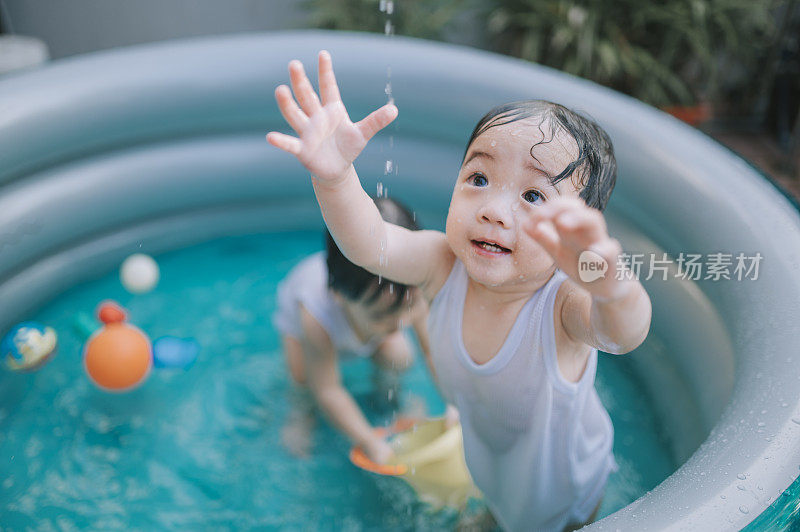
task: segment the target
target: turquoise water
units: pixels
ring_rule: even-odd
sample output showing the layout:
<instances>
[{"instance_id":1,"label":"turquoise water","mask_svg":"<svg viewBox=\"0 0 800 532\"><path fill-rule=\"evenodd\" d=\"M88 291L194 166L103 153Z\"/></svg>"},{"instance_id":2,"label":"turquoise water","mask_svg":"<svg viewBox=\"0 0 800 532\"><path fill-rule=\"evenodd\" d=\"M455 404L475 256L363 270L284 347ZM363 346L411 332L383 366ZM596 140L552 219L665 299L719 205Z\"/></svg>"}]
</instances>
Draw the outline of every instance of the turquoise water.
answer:
<instances>
[{"instance_id":1,"label":"turquoise water","mask_svg":"<svg viewBox=\"0 0 800 532\"><path fill-rule=\"evenodd\" d=\"M759 532L763 531L778 532L795 532L800 531L800 477L798 477L773 503L744 529L745 532Z\"/></svg>"},{"instance_id":2,"label":"turquoise water","mask_svg":"<svg viewBox=\"0 0 800 532\"><path fill-rule=\"evenodd\" d=\"M417 530L451 528L457 518L453 511L430 512L401 480L379 477L354 468L347 459L348 442L322 420L315 429L313 455L307 460L294 458L280 444L280 430L289 412L289 386L278 337L269 322L277 283L300 259L322 247L321 234L304 232L226 238L156 257L161 268L161 283L151 294L132 296L122 289L115 273L69 290L32 318L54 327L59 335L59 352L47 366L33 374L0 373L0 528L193 529L287 528L352 530L375 529ZM156 370L142 387L125 395L112 395L97 390L83 373L80 356L82 340L73 328L79 312L92 312L100 300L114 298L129 310L130 320L154 338L166 335L195 338L203 348L197 361L189 370ZM616 427L615 454L621 469L611 477L601 511L603 516L631 502L676 470L665 438L624 357L601 356L597 387ZM444 406L419 356L403 379L402 409L425 403L430 414L440 414ZM355 361L343 365L344 381L374 423L388 423L390 416L373 407L369 361Z\"/></svg>"}]
</instances>

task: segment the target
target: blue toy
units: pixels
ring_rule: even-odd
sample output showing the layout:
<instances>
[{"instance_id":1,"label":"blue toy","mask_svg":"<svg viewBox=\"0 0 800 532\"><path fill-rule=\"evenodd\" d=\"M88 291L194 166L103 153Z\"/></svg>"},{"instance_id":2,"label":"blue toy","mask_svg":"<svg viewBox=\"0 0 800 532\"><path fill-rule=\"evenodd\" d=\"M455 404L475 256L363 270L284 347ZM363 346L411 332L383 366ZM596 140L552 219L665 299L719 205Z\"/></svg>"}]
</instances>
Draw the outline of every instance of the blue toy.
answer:
<instances>
[{"instance_id":1,"label":"blue toy","mask_svg":"<svg viewBox=\"0 0 800 532\"><path fill-rule=\"evenodd\" d=\"M56 351L57 343L57 336L55 330L40 323L31 321L19 323L10 330L0 343L0 354L5 362L7 367L13 371L32 371L44 365Z\"/></svg>"},{"instance_id":2,"label":"blue toy","mask_svg":"<svg viewBox=\"0 0 800 532\"><path fill-rule=\"evenodd\" d=\"M199 344L193 339L183 339L170 336L166 336L156 340L153 345L153 360L155 368L174 368L187 369L193 364L197 357L200 349Z\"/></svg>"}]
</instances>

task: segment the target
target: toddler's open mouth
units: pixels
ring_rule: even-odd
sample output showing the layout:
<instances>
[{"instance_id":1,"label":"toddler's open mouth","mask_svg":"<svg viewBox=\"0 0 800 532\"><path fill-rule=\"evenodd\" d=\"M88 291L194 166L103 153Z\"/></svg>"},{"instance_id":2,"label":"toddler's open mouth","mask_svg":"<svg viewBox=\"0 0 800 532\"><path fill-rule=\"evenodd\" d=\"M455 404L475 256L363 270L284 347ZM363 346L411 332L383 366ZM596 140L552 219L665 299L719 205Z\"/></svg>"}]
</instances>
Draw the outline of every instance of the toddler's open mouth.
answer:
<instances>
[{"instance_id":1,"label":"toddler's open mouth","mask_svg":"<svg viewBox=\"0 0 800 532\"><path fill-rule=\"evenodd\" d=\"M503 247L496 243L488 241L478 240L471 240L472 245L480 252L487 253L493 255L502 255L511 253L510 249Z\"/></svg>"}]
</instances>

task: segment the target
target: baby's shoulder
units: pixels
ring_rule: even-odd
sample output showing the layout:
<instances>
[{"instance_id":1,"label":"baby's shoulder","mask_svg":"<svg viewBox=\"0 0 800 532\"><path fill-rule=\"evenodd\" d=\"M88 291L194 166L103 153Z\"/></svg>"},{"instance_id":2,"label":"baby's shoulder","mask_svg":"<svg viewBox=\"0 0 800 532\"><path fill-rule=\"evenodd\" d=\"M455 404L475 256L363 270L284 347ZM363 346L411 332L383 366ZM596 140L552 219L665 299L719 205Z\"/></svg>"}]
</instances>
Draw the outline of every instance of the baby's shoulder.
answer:
<instances>
[{"instance_id":1,"label":"baby's shoulder","mask_svg":"<svg viewBox=\"0 0 800 532\"><path fill-rule=\"evenodd\" d=\"M298 303L299 311L300 323L304 338L305 343L319 353L326 353L333 350L333 343L330 335L326 329L320 322L302 303Z\"/></svg>"},{"instance_id":2,"label":"baby's shoulder","mask_svg":"<svg viewBox=\"0 0 800 532\"><path fill-rule=\"evenodd\" d=\"M324 252L319 252L306 257L292 267L280 283L279 289L292 294L298 297L303 294L314 294L321 296L327 292L328 280L328 271L326 259Z\"/></svg>"}]
</instances>

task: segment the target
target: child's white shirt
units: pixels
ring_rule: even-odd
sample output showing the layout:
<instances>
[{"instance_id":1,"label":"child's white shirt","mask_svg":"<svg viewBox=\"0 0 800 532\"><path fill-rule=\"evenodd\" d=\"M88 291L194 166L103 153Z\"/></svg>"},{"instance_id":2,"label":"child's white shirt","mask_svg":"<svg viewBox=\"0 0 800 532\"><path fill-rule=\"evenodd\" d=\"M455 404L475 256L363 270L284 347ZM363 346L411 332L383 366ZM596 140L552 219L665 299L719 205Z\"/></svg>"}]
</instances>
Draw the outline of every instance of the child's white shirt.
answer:
<instances>
[{"instance_id":1,"label":"child's white shirt","mask_svg":"<svg viewBox=\"0 0 800 532\"><path fill-rule=\"evenodd\" d=\"M349 323L342 307L335 299L328 285L328 274L325 252L318 252L307 257L292 269L287 276L279 283L277 291L277 308L272 317L273 324L280 333L300 340L304 336L300 316L300 303L317 320L330 337L332 343L340 358L369 357L376 351L379 342L375 340L361 342Z\"/></svg>"},{"instance_id":2,"label":"child's white shirt","mask_svg":"<svg viewBox=\"0 0 800 532\"><path fill-rule=\"evenodd\" d=\"M567 382L559 373L556 353L553 311L558 288L568 276L560 270L524 304L504 343L494 358L480 365L472 360L464 347L462 332L463 312L468 280L463 262L456 260L448 279L432 302L428 321L433 363L445 398L458 408L462 425L465 456L470 473L500 525L507 530L561 531L568 523L581 523L588 519L601 499L608 476L617 466L612 453L614 427L594 388L598 350L592 349L583 375L578 383ZM491 317L487 317L486 327L492 327Z\"/></svg>"}]
</instances>

